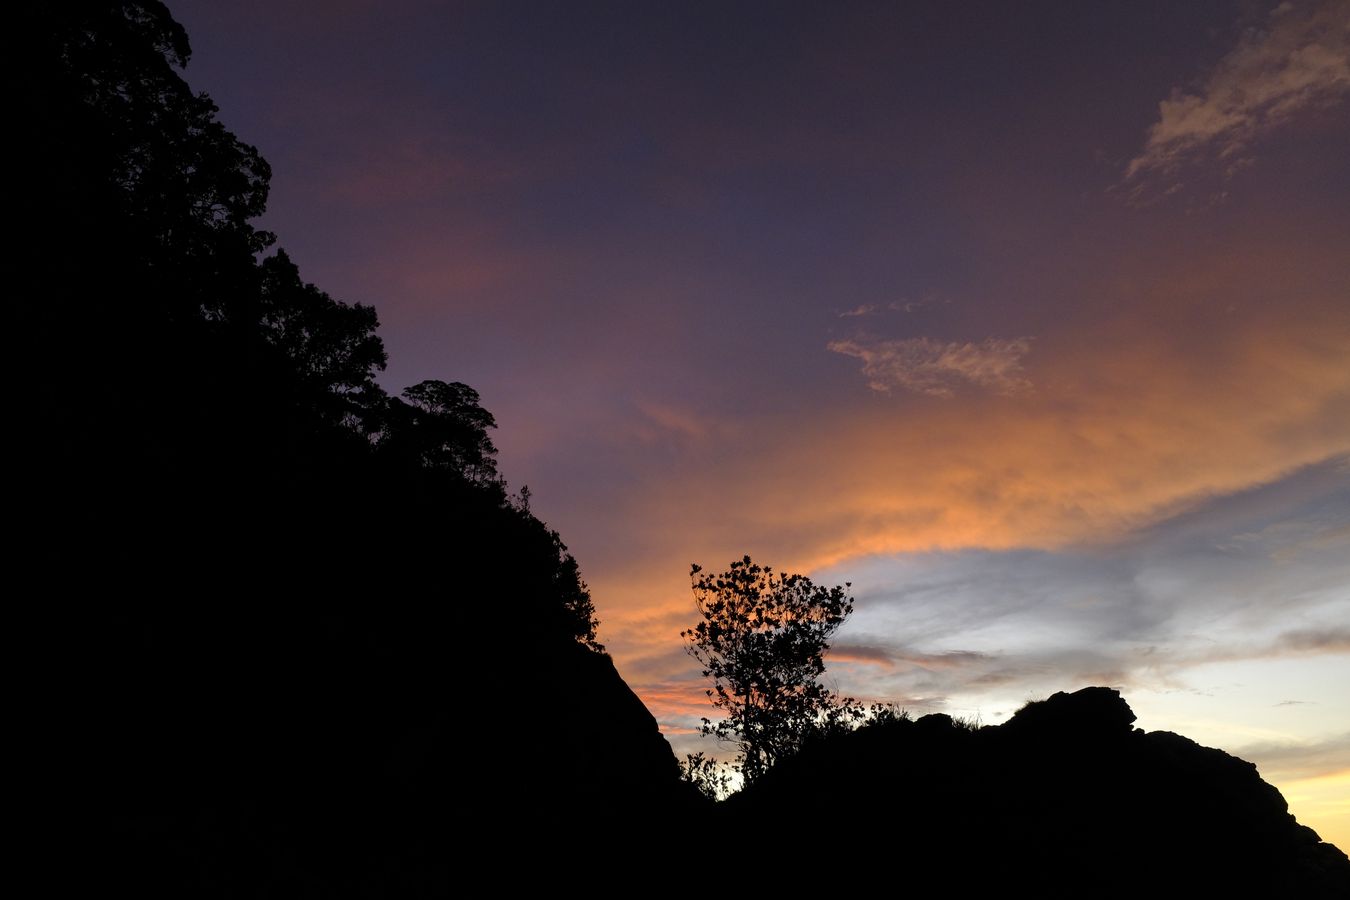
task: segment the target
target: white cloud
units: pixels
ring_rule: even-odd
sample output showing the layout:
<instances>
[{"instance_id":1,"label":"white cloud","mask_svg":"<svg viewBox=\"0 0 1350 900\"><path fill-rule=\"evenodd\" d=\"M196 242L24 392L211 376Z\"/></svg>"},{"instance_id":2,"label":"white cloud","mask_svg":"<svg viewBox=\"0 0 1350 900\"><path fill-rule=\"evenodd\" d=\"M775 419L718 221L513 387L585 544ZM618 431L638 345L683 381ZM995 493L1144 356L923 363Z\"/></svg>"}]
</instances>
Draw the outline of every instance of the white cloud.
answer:
<instances>
[{"instance_id":1,"label":"white cloud","mask_svg":"<svg viewBox=\"0 0 1350 900\"><path fill-rule=\"evenodd\" d=\"M849 317L860 317L868 315L872 313L876 310L876 306L869 304L863 304L852 309L839 313L838 317L842 318Z\"/></svg>"},{"instance_id":2,"label":"white cloud","mask_svg":"<svg viewBox=\"0 0 1350 900\"><path fill-rule=\"evenodd\" d=\"M1344 771L1350 767L1350 732L1344 732L1320 741L1298 742L1286 741L1263 741L1235 748L1233 752L1241 758L1258 763L1264 777L1291 780L1318 777Z\"/></svg>"},{"instance_id":3,"label":"white cloud","mask_svg":"<svg viewBox=\"0 0 1350 900\"><path fill-rule=\"evenodd\" d=\"M1225 169L1232 173L1251 163L1240 155L1260 136L1283 125L1297 112L1312 105L1335 102L1350 90L1350 3L1345 0L1323 0L1298 4L1283 3L1271 12L1264 27L1246 31L1235 48L1222 58L1194 92L1177 88L1159 106L1159 120L1150 128L1143 150L1126 167L1127 180L1172 173L1184 165L1213 156L1225 161Z\"/></svg>"},{"instance_id":4,"label":"white cloud","mask_svg":"<svg viewBox=\"0 0 1350 900\"><path fill-rule=\"evenodd\" d=\"M1029 351L1031 338L989 339L979 343L944 342L928 338L916 338L897 340L842 340L830 342L826 349L863 360L864 373L872 390L884 392L899 388L933 396L948 397L953 395L957 386L964 382L1002 394L1015 394L1029 389L1031 385L1022 375L1021 358Z\"/></svg>"},{"instance_id":5,"label":"white cloud","mask_svg":"<svg viewBox=\"0 0 1350 900\"><path fill-rule=\"evenodd\" d=\"M1288 543L1272 535L1337 532L1350 522L1350 484L1333 459L1247 493L1218 498L1112 545L1085 546L1052 552L1031 550L935 552L855 559L811 575L820 583L852 581L858 604L830 656L830 670L844 692L866 698L925 696L929 705L969 703L969 697L984 696L995 706L1093 683L1123 687L1134 693L1189 690L1232 680L1234 674L1275 696L1265 706L1296 698L1310 721L1335 716L1316 702L1329 683L1314 674L1324 668L1350 671L1350 539ZM1282 665L1311 674L1288 685L1263 675ZM1287 559L1271 558L1274 547L1290 551Z\"/></svg>"}]
</instances>

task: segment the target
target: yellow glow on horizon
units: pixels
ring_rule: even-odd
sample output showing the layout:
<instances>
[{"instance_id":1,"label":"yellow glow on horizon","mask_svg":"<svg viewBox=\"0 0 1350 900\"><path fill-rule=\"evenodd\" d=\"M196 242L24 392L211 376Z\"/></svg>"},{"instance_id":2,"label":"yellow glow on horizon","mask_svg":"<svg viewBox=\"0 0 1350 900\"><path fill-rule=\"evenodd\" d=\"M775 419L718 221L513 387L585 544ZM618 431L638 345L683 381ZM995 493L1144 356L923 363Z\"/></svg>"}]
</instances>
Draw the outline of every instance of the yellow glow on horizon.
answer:
<instances>
[{"instance_id":1,"label":"yellow glow on horizon","mask_svg":"<svg viewBox=\"0 0 1350 900\"><path fill-rule=\"evenodd\" d=\"M1324 841L1334 844L1343 851L1350 847L1350 769L1338 772L1276 784L1299 822L1314 829Z\"/></svg>"}]
</instances>

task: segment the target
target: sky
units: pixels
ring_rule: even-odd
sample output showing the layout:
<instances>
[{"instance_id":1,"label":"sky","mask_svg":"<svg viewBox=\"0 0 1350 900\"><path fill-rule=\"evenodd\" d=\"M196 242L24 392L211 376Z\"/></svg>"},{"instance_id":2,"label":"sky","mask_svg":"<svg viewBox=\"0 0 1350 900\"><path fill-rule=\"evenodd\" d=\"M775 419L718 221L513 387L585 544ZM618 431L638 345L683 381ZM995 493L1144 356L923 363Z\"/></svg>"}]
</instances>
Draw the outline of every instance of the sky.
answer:
<instances>
[{"instance_id":1,"label":"sky","mask_svg":"<svg viewBox=\"0 0 1350 900\"><path fill-rule=\"evenodd\" d=\"M1323 837L1350 848L1350 162L1350 0L1049 3L470 3L169 0L193 41L187 80L219 103L222 121L272 163L272 199L263 221L310 279L338 298L376 305L391 361L382 383L393 392L429 377L472 384L498 422L499 468L576 554L602 620L600 637L679 753L699 749L704 685L678 634L695 620L689 564L717 570L743 555L830 585L850 581L857 608L833 644L827 677L844 694L997 724L1028 700L1097 683L1120 688L1147 730L1168 729L1251 760ZM510 660L509 609L499 637Z\"/></svg>"}]
</instances>

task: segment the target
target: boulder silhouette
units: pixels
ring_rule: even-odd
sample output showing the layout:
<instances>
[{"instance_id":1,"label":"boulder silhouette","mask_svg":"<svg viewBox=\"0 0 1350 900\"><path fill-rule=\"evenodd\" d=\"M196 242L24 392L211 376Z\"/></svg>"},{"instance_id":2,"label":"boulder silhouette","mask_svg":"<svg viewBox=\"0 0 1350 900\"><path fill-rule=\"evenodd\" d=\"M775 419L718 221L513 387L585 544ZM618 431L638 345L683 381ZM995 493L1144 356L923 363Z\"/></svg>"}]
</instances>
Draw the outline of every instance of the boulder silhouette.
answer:
<instances>
[{"instance_id":1,"label":"boulder silhouette","mask_svg":"<svg viewBox=\"0 0 1350 900\"><path fill-rule=\"evenodd\" d=\"M1134 713L1116 690L1092 687L1029 704L1003 725L979 728L962 725L941 714L883 723L821 742L769 773L761 782L724 804L729 832L787 821L837 823L840 846L861 859L893 858L916 883L945 882L964 890L1029 892L1034 896L1197 896L1350 897L1350 860L1294 819L1279 791L1261 779L1254 765L1172 733L1133 730Z\"/></svg>"}]
</instances>

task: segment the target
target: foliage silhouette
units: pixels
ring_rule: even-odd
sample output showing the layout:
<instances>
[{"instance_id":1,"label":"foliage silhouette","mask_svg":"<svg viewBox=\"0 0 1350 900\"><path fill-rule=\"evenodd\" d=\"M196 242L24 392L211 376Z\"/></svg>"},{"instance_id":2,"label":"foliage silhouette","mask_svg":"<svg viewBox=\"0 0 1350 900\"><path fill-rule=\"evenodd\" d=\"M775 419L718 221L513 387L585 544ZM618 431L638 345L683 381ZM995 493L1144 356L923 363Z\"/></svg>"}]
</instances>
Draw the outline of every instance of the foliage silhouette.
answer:
<instances>
[{"instance_id":1,"label":"foliage silhouette","mask_svg":"<svg viewBox=\"0 0 1350 900\"><path fill-rule=\"evenodd\" d=\"M23 227L15 239L16 370L27 378L11 413L29 437L18 446L12 516L23 523L14 545L20 583L42 585L61 601L33 603L34 633L55 636L33 661L53 702L33 730L53 737L33 783L53 786L41 805L95 840L62 851L109 884L167 896L445 896L451 885L454 809L473 819L486 844L509 828L538 848L564 829L603 827L599 811L624 810L636 822L690 794L654 721L601 652L592 598L562 538L508 492L493 460L492 417L467 385L431 380L390 398L376 380L386 361L374 309L334 299L311 284L254 219L264 210L270 171L258 153L223 127L208 96L192 92L179 74L190 56L187 36L160 2L32 4L18 29L26 44L14 118L27 126L16 181ZM476 779L456 777L464 743L484 733L479 696L518 697L566 738L551 747L524 731L473 762ZM603 735L571 725L598 717L611 725Z\"/></svg>"},{"instance_id":2,"label":"foliage silhouette","mask_svg":"<svg viewBox=\"0 0 1350 900\"><path fill-rule=\"evenodd\" d=\"M496 450L488 434L488 429L497 427L493 416L481 407L478 393L465 384L428 380L404 390L401 399L391 399L387 422L388 432L382 437L387 449L410 455L415 463L426 468L456 473L473 483L488 484L500 481L494 458Z\"/></svg>"},{"instance_id":3,"label":"foliage silhouette","mask_svg":"<svg viewBox=\"0 0 1350 900\"><path fill-rule=\"evenodd\" d=\"M379 323L374 309L360 304L350 305L335 300L313 285L302 282L298 269L283 250L261 262L258 316L267 340L283 354L315 398L315 412L328 423L364 432L374 424L383 394L373 375L385 367L387 357L376 331Z\"/></svg>"},{"instance_id":4,"label":"foliage silhouette","mask_svg":"<svg viewBox=\"0 0 1350 900\"><path fill-rule=\"evenodd\" d=\"M159 572L141 596L156 597L155 584L191 583L209 570L264 584L271 579L342 582L354 559L337 557L334 547L352 545L357 530L398 517L406 525L361 535L359 556L367 565L428 539L444 551L454 518L478 515L497 520L532 562L514 564L519 574L540 566L539 587L530 592L531 615L596 650L594 607L576 564L557 534L508 497L487 431L496 425L471 387L428 380L390 398L375 380L387 361L373 308L338 301L305 280L283 249L261 258L276 239L252 224L265 207L271 170L259 154L220 124L211 98L191 90L179 74L191 55L187 36L161 2L48 4L26 11L33 47L18 102L34 128L26 184L41 188L26 200L37 236L19 284L20 369L43 373L19 399L18 416L39 438L24 445L26 481L18 506L31 517L31 556L67 572L90 575L124 568L153 546ZM426 527L414 540L398 533L414 525Z\"/></svg>"},{"instance_id":5,"label":"foliage silhouette","mask_svg":"<svg viewBox=\"0 0 1350 900\"><path fill-rule=\"evenodd\" d=\"M722 801L733 792L734 775L717 760L700 751L688 754L680 764L681 779L693 786L705 798L712 801Z\"/></svg>"},{"instance_id":6,"label":"foliage silhouette","mask_svg":"<svg viewBox=\"0 0 1350 900\"><path fill-rule=\"evenodd\" d=\"M843 728L865 714L851 698L841 698L821 683L828 642L854 608L845 586L823 587L798 574L776 573L745 556L718 575L704 573L698 564L690 569L694 598L703 620L681 633L688 653L703 666L703 676L713 678L713 687L705 691L714 707L725 714L716 722L704 718L702 732L734 743L738 749L736 764L746 784L755 783L770 767L796 753L811 738Z\"/></svg>"}]
</instances>

